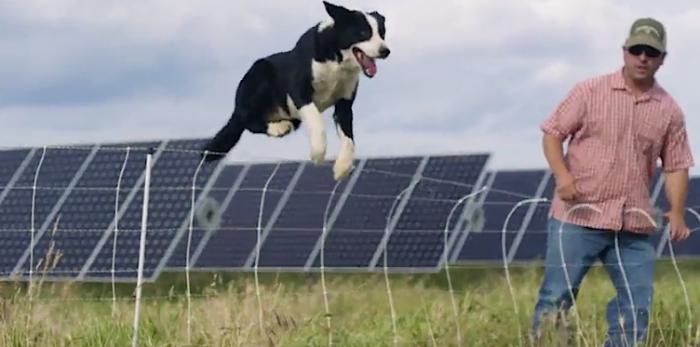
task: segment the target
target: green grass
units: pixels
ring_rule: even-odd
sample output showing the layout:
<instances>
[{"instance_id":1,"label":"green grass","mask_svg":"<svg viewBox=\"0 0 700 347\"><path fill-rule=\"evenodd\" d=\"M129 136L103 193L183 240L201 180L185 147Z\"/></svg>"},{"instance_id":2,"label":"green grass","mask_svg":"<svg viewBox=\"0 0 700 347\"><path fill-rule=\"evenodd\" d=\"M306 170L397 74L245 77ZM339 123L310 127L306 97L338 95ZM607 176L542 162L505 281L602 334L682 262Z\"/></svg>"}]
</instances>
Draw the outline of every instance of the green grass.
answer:
<instances>
[{"instance_id":1,"label":"green grass","mask_svg":"<svg viewBox=\"0 0 700 347\"><path fill-rule=\"evenodd\" d=\"M139 339L139 346L328 346L329 335L319 274L261 274L262 330L258 317L259 307L252 273L193 273L192 278L193 287L191 334L188 345L187 301L183 274L165 273L154 283L145 285ZM452 269L458 314L455 318L444 272L430 275L390 275L392 293L395 305L398 342L400 346L457 346L457 325L461 334L462 346L529 346L527 335L532 310L542 275L540 267L530 267L511 270L518 307L517 316L501 267ZM113 309L111 285L46 283L36 284L31 295L25 283L3 283L0 287L0 346L129 346L131 342L134 304L132 283L117 285L118 302ZM331 331L335 346L394 346L394 335L386 286L383 274L327 274ZM694 317L688 317L683 292L672 266L666 262L658 265L652 316L647 346L700 346L699 316L700 304L700 268L696 261L680 264L689 292ZM595 267L584 280L578 303L581 329L578 334L575 320L569 315L569 327L579 339L572 346L602 346L606 328L604 317L606 303L615 293L603 269ZM689 341L687 326L692 323L692 336Z\"/></svg>"}]
</instances>

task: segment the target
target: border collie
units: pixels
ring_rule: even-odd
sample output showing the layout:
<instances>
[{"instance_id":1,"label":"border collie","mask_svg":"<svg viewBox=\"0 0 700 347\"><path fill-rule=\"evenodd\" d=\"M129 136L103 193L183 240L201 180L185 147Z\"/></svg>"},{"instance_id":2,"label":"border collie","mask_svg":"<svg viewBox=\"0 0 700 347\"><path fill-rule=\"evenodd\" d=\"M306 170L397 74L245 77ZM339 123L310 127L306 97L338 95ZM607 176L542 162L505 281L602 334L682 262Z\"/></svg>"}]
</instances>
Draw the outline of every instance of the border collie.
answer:
<instances>
[{"instance_id":1,"label":"border collie","mask_svg":"<svg viewBox=\"0 0 700 347\"><path fill-rule=\"evenodd\" d=\"M334 119L340 142L340 151L333 166L334 180L342 180L352 168L354 149L353 120L352 106L357 92L360 72L371 79L377 72L376 59L385 59L391 53L385 42L385 17L377 12L367 13L348 9L323 1L326 11L330 17L307 30L299 39L292 50L273 54L255 61L240 81L236 93L234 110L227 124L209 141L204 150L208 151L205 160L211 161L223 158L236 144L245 130L274 137L283 137L304 123L310 137L310 158L317 166L324 162L326 151L326 136L322 114L329 107L334 106Z\"/></svg>"}]
</instances>

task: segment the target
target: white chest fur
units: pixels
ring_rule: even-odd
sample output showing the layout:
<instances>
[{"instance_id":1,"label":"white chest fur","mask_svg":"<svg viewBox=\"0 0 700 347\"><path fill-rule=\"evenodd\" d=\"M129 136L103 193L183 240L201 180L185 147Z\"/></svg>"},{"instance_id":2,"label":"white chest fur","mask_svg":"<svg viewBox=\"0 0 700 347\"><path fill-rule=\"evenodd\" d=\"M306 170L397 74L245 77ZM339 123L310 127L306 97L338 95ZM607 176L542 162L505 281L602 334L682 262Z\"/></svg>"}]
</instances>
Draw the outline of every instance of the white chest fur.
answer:
<instances>
[{"instance_id":1,"label":"white chest fur","mask_svg":"<svg viewBox=\"0 0 700 347\"><path fill-rule=\"evenodd\" d=\"M321 113L342 98L350 98L358 81L360 70L357 64L353 61L351 56L350 59L345 59L341 62L322 62L312 61L312 85L314 90L313 101Z\"/></svg>"}]
</instances>

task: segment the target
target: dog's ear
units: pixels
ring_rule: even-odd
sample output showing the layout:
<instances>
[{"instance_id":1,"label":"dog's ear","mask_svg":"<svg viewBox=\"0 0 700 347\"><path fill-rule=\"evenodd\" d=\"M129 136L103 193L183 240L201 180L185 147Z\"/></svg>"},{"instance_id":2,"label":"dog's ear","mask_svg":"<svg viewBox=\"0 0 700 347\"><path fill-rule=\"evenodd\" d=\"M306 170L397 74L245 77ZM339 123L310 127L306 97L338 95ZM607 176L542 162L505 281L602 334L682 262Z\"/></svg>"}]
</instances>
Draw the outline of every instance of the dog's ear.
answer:
<instances>
[{"instance_id":1,"label":"dog's ear","mask_svg":"<svg viewBox=\"0 0 700 347\"><path fill-rule=\"evenodd\" d=\"M381 38L384 39L386 34L385 19L385 17L376 11L372 11L374 12L369 13L369 15L375 18L378 24L378 30Z\"/></svg>"},{"instance_id":2,"label":"dog's ear","mask_svg":"<svg viewBox=\"0 0 700 347\"><path fill-rule=\"evenodd\" d=\"M352 17L352 11L340 6L335 5L326 1L323 1L326 11L335 21L341 22Z\"/></svg>"},{"instance_id":3,"label":"dog's ear","mask_svg":"<svg viewBox=\"0 0 700 347\"><path fill-rule=\"evenodd\" d=\"M381 26L385 24L385 17L378 12L376 11L372 11L374 12L369 13L369 15L373 16Z\"/></svg>"}]
</instances>

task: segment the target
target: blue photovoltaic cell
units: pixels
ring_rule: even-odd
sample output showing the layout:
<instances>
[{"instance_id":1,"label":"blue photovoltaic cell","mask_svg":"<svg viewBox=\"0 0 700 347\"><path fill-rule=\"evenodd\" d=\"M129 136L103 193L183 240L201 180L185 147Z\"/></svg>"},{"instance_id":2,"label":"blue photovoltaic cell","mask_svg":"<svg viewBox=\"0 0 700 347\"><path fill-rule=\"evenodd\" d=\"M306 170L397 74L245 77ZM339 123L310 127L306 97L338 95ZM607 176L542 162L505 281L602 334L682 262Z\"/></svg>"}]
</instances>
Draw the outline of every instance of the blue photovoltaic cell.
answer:
<instances>
[{"instance_id":1,"label":"blue photovoltaic cell","mask_svg":"<svg viewBox=\"0 0 700 347\"><path fill-rule=\"evenodd\" d=\"M436 156L430 158L422 173L422 178L412 193L395 228L391 233L387 246L387 265L393 268L397 267L406 268L435 268L444 256L443 254L446 236L448 241L452 239L453 229L459 215L453 215L446 235L445 230L449 213L459 200L477 190L475 186L484 168L489 155L462 155L458 156ZM378 265L383 265L383 255Z\"/></svg>"},{"instance_id":2,"label":"blue photovoltaic cell","mask_svg":"<svg viewBox=\"0 0 700 347\"><path fill-rule=\"evenodd\" d=\"M10 274L27 250L33 235L37 238L45 222L50 222L52 227L58 216L53 216L52 220L47 220L63 194L67 192L70 183L75 177L79 169L90 153L91 147L77 149L47 148L44 154L43 150L37 151L15 185L0 206L0 223L3 231L0 235L0 248L2 252L0 259L1 273L6 276ZM30 264L35 268L43 261L40 256L31 257L31 253L27 252L29 257L27 264L21 270L28 274ZM39 172L36 184L36 190L32 189L38 168ZM35 193L34 210L32 210L32 200ZM43 153L43 162L41 159Z\"/></svg>"},{"instance_id":3,"label":"blue photovoltaic cell","mask_svg":"<svg viewBox=\"0 0 700 347\"><path fill-rule=\"evenodd\" d=\"M12 191L11 183L14 176L21 173L20 167L31 151L27 149L12 150L0 151L0 188L0 211L8 212L13 210L12 201L7 205L3 204L4 199L9 196ZM27 247L19 238L18 234L24 232L20 229L16 229L18 225L11 225L16 221L11 218L6 218L0 215L0 263L4 264L2 273L0 273L0 277L7 276L12 258L12 251L7 247ZM22 201L15 191L13 198L16 201Z\"/></svg>"},{"instance_id":4,"label":"blue photovoltaic cell","mask_svg":"<svg viewBox=\"0 0 700 347\"><path fill-rule=\"evenodd\" d=\"M400 193L409 186L422 159L421 157L368 159L354 186L350 195L343 206L333 227L329 232L325 244L324 266L346 268L365 267L369 265L384 234L391 208ZM320 254L315 259L314 266L320 266Z\"/></svg>"},{"instance_id":5,"label":"blue photovoltaic cell","mask_svg":"<svg viewBox=\"0 0 700 347\"><path fill-rule=\"evenodd\" d=\"M490 261L501 260L503 256L502 241L505 236L507 253L510 249L511 245L522 225L525 215L532 204L524 204L515 209L506 227L506 234L503 236L503 229L508 215L516 206L518 202L535 197L542 180L546 173L542 170L531 170L527 171L508 171L496 172L494 180L486 196L483 206L485 218L484 231L476 232L469 232L458 257L458 261ZM530 246L521 243L520 248ZM524 240L530 236L526 233Z\"/></svg>"},{"instance_id":6,"label":"blue photovoltaic cell","mask_svg":"<svg viewBox=\"0 0 700 347\"><path fill-rule=\"evenodd\" d=\"M180 140L170 142L155 161L152 172L149 201L148 230L146 238L146 254L144 266L144 277L150 280L154 277L165 253L173 243L179 241L178 232L185 221L191 208L192 182L196 170L201 160L199 150L207 140ZM115 260L114 266L120 271L115 276L121 279L134 279L137 275L140 232L119 232L117 236L116 249L114 245L114 234L111 230L97 257L92 263L86 277L98 279L111 275L113 256ZM140 230L143 201L143 187L140 186L135 198L129 205L125 213L119 221L121 230ZM201 189L209 179L216 164L207 164L202 167L197 177L195 199L201 193Z\"/></svg>"},{"instance_id":7,"label":"blue photovoltaic cell","mask_svg":"<svg viewBox=\"0 0 700 347\"><path fill-rule=\"evenodd\" d=\"M109 226L115 219L117 208L123 205L129 193L145 169L145 159L149 148L153 148L158 143L129 143L121 146L107 145L100 148L62 206L59 212L60 220L55 229L50 230L40 238L33 253L41 259L56 259L49 270L43 276L64 278L77 276ZM134 234L139 231L135 229L122 229L121 234ZM120 180L123 166L124 170ZM61 257L55 258L59 253Z\"/></svg>"},{"instance_id":8,"label":"blue photovoltaic cell","mask_svg":"<svg viewBox=\"0 0 700 347\"><path fill-rule=\"evenodd\" d=\"M198 268L212 268L219 269L243 267L255 249L258 236L258 220L263 192L265 197L260 228L261 233L267 224L283 193L287 188L299 164L291 163L281 163L275 174L276 164L257 164L251 166L240 187L222 215L221 227L213 233L204 248L195 265ZM267 181L273 175L267 190L263 191Z\"/></svg>"},{"instance_id":9,"label":"blue photovoltaic cell","mask_svg":"<svg viewBox=\"0 0 700 347\"><path fill-rule=\"evenodd\" d=\"M347 184L347 180L341 181L334 196L330 196L336 183L332 175L332 167L328 165L320 166L307 165L268 237L263 244L261 251L260 267L303 267L307 261L321 235L324 221L324 214L327 204L331 199L328 215L331 215L336 202Z\"/></svg>"},{"instance_id":10,"label":"blue photovoltaic cell","mask_svg":"<svg viewBox=\"0 0 700 347\"><path fill-rule=\"evenodd\" d=\"M21 163L25 160L30 151L29 149L18 149L16 150L10 150L0 151L0 192L7 188L8 184L10 184L12 178L20 167Z\"/></svg>"}]
</instances>

